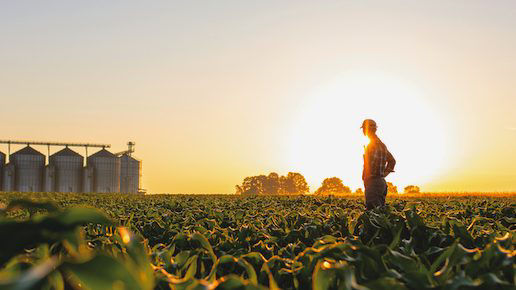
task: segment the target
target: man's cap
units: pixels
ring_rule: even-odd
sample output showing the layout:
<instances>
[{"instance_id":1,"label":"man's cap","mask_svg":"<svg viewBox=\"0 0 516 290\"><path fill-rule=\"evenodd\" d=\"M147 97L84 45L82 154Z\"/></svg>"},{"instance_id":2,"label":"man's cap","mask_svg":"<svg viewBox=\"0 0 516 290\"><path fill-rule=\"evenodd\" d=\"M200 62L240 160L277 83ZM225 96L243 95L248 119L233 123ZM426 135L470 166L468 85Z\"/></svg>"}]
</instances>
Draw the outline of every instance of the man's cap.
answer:
<instances>
[{"instance_id":1,"label":"man's cap","mask_svg":"<svg viewBox=\"0 0 516 290\"><path fill-rule=\"evenodd\" d=\"M361 127L360 128L368 127L369 128L377 128L377 125L375 121L371 119L365 119L363 122Z\"/></svg>"}]
</instances>

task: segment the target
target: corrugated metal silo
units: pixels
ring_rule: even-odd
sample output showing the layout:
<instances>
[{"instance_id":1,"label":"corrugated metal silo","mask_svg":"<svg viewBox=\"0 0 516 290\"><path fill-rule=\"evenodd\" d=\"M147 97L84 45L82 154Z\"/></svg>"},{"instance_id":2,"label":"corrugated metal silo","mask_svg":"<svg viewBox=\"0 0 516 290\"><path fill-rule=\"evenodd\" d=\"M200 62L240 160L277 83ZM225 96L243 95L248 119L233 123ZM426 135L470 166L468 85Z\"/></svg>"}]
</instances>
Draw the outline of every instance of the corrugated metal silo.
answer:
<instances>
[{"instance_id":1,"label":"corrugated metal silo","mask_svg":"<svg viewBox=\"0 0 516 290\"><path fill-rule=\"evenodd\" d=\"M83 184L82 190L83 188L83 192L88 193L93 191L93 183L94 171L92 167L89 167L87 166L83 168L83 176L82 180Z\"/></svg>"},{"instance_id":2,"label":"corrugated metal silo","mask_svg":"<svg viewBox=\"0 0 516 290\"><path fill-rule=\"evenodd\" d=\"M51 165L47 165L44 169L44 182L43 191L48 192L55 192L56 170L55 166Z\"/></svg>"},{"instance_id":3,"label":"corrugated metal silo","mask_svg":"<svg viewBox=\"0 0 516 290\"><path fill-rule=\"evenodd\" d=\"M3 173L6 161L6 155L4 153L0 152L0 190L2 190L3 186Z\"/></svg>"},{"instance_id":4,"label":"corrugated metal silo","mask_svg":"<svg viewBox=\"0 0 516 290\"><path fill-rule=\"evenodd\" d=\"M3 174L3 179L2 190L5 192L11 192L15 190L15 169L13 164L9 163L4 167Z\"/></svg>"},{"instance_id":5,"label":"corrugated metal silo","mask_svg":"<svg viewBox=\"0 0 516 290\"><path fill-rule=\"evenodd\" d=\"M94 184L93 191L96 192L106 193L107 192L120 192L120 160L117 156L110 152L104 149L103 149L92 155L87 158L87 166L93 167Z\"/></svg>"},{"instance_id":6,"label":"corrugated metal silo","mask_svg":"<svg viewBox=\"0 0 516 290\"><path fill-rule=\"evenodd\" d=\"M49 157L49 164L55 167L55 191L60 192L80 192L83 190L82 185L84 157L67 147Z\"/></svg>"},{"instance_id":7,"label":"corrugated metal silo","mask_svg":"<svg viewBox=\"0 0 516 290\"><path fill-rule=\"evenodd\" d=\"M28 146L10 155L10 161L15 167L15 190L21 192L37 192L42 190L43 182L43 169L45 165L45 155L41 153L29 146Z\"/></svg>"},{"instance_id":8,"label":"corrugated metal silo","mask_svg":"<svg viewBox=\"0 0 516 290\"><path fill-rule=\"evenodd\" d=\"M141 161L127 154L123 154L120 158L121 162L120 187L120 192L125 193L138 193L140 187L141 173Z\"/></svg>"}]
</instances>

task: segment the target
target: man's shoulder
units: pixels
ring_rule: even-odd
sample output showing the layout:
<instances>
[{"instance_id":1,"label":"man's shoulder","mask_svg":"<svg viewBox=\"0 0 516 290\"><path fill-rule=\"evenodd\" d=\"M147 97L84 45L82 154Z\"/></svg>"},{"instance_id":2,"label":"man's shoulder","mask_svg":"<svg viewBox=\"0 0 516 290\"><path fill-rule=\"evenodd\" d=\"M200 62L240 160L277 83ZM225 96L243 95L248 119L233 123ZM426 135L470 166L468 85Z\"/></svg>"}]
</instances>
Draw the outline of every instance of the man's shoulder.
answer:
<instances>
[{"instance_id":1,"label":"man's shoulder","mask_svg":"<svg viewBox=\"0 0 516 290\"><path fill-rule=\"evenodd\" d=\"M380 138L376 136L377 137L371 138L369 145L374 146L383 145L383 143L380 139Z\"/></svg>"},{"instance_id":2,"label":"man's shoulder","mask_svg":"<svg viewBox=\"0 0 516 290\"><path fill-rule=\"evenodd\" d=\"M375 137L377 138L372 138L370 143L368 144L371 145L371 148L376 148L380 149L387 150L387 148L385 144L383 143L379 137Z\"/></svg>"}]
</instances>

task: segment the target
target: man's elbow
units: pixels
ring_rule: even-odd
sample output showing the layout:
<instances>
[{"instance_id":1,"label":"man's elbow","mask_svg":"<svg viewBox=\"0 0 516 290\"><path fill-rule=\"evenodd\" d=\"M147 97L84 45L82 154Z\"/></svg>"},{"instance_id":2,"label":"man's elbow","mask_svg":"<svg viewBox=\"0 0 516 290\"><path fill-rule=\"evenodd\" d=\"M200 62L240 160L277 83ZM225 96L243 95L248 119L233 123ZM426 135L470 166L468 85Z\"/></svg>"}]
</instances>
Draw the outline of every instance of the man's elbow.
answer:
<instances>
[{"instance_id":1,"label":"man's elbow","mask_svg":"<svg viewBox=\"0 0 516 290\"><path fill-rule=\"evenodd\" d=\"M388 160L388 166L387 166L391 171L395 168L396 162L397 161L393 158L392 158Z\"/></svg>"}]
</instances>

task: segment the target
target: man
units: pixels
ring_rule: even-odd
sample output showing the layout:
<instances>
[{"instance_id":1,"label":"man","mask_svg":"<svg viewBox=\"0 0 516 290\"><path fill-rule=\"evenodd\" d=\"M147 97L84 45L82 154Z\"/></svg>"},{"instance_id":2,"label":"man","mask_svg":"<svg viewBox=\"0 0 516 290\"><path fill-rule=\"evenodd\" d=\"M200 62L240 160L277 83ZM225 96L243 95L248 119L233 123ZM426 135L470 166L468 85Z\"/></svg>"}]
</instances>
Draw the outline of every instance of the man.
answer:
<instances>
[{"instance_id":1,"label":"man","mask_svg":"<svg viewBox=\"0 0 516 290\"><path fill-rule=\"evenodd\" d=\"M364 165L362 177L364 183L365 189L366 209L369 210L375 207L385 205L385 199L387 192L387 186L385 178L389 173L394 172L394 167L396 163L394 158L383 143L376 134L377 126L375 121L370 119L363 120L363 122L361 127L364 135L368 137L370 140L369 144L365 147L364 160Z\"/></svg>"}]
</instances>

